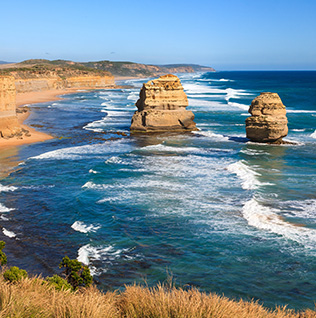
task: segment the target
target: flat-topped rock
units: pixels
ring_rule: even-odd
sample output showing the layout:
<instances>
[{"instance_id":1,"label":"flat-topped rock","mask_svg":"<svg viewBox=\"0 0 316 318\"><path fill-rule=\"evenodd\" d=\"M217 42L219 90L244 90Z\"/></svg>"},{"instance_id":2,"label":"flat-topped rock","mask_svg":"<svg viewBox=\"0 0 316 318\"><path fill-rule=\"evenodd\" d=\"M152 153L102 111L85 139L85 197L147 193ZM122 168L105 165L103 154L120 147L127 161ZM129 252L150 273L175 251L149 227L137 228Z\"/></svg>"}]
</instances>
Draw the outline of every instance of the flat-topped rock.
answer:
<instances>
[{"instance_id":1,"label":"flat-topped rock","mask_svg":"<svg viewBox=\"0 0 316 318\"><path fill-rule=\"evenodd\" d=\"M188 105L188 100L178 77L170 74L162 76L157 79L144 83L139 95L140 97L136 103L138 109L133 115L131 127L130 126L131 131L143 131L147 132L154 131L188 131L197 130L196 125L194 122L194 113L185 109Z\"/></svg>"},{"instance_id":2,"label":"flat-topped rock","mask_svg":"<svg viewBox=\"0 0 316 318\"><path fill-rule=\"evenodd\" d=\"M249 113L253 116L246 118L246 135L251 141L267 143L282 143L282 139L288 134L287 120L286 113L286 109L277 93L264 92L257 97L253 100L249 109Z\"/></svg>"}]
</instances>

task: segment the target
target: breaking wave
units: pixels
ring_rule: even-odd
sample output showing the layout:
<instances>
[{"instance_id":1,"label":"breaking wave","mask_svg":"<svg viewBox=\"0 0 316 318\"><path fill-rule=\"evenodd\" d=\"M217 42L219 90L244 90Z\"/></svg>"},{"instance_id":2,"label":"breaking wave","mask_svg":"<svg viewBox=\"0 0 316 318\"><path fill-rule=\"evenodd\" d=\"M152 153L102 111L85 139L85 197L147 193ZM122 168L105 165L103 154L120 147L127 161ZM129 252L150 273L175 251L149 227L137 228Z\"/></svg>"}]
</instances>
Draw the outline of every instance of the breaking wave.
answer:
<instances>
[{"instance_id":1,"label":"breaking wave","mask_svg":"<svg viewBox=\"0 0 316 318\"><path fill-rule=\"evenodd\" d=\"M5 186L1 184L0 185L0 192L5 192L14 191L18 189L17 187L11 186Z\"/></svg>"},{"instance_id":2,"label":"breaking wave","mask_svg":"<svg viewBox=\"0 0 316 318\"><path fill-rule=\"evenodd\" d=\"M290 239L299 243L310 249L315 249L316 237L316 230L302 226L296 225L292 223L286 221L278 214L279 210L268 207L261 204L253 197L250 201L246 202L242 210L242 214L247 221L249 225L263 230L267 230L271 232L282 236L285 238Z\"/></svg>"},{"instance_id":3,"label":"breaking wave","mask_svg":"<svg viewBox=\"0 0 316 318\"><path fill-rule=\"evenodd\" d=\"M11 208L8 208L2 204L0 202L0 212L2 213L6 213L11 211L15 209Z\"/></svg>"},{"instance_id":4,"label":"breaking wave","mask_svg":"<svg viewBox=\"0 0 316 318\"><path fill-rule=\"evenodd\" d=\"M16 234L15 233L4 228L2 230L4 235L10 238L15 238L16 236Z\"/></svg>"},{"instance_id":5,"label":"breaking wave","mask_svg":"<svg viewBox=\"0 0 316 318\"><path fill-rule=\"evenodd\" d=\"M95 261L102 261L110 264L117 259L121 257L123 253L128 251L128 249L116 249L110 245L105 247L101 246L93 246L89 244L79 247L77 260L88 266L89 266L92 275L97 276L107 271L107 268L102 268L93 266L92 263Z\"/></svg>"},{"instance_id":6,"label":"breaking wave","mask_svg":"<svg viewBox=\"0 0 316 318\"><path fill-rule=\"evenodd\" d=\"M87 225L80 221L76 221L72 224L71 228L75 229L74 230L82 233L95 232L102 227L100 226L95 226L91 224L89 225Z\"/></svg>"},{"instance_id":7,"label":"breaking wave","mask_svg":"<svg viewBox=\"0 0 316 318\"><path fill-rule=\"evenodd\" d=\"M227 168L228 171L237 175L242 181L242 187L243 189L252 190L257 189L262 183L256 178L261 175L260 174L252 169L242 161L239 161L229 165Z\"/></svg>"}]
</instances>

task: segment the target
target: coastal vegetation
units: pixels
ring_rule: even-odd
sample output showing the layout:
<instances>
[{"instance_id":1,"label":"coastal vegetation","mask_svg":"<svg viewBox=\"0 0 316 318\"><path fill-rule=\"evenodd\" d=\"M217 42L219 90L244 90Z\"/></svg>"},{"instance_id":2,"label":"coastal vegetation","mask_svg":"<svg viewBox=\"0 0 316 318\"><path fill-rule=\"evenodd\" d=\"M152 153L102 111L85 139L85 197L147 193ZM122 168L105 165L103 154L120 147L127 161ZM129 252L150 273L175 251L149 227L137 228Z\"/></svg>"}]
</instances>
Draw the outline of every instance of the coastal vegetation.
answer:
<instances>
[{"instance_id":1,"label":"coastal vegetation","mask_svg":"<svg viewBox=\"0 0 316 318\"><path fill-rule=\"evenodd\" d=\"M95 318L99 317L124 318L166 318L171 317L175 318L196 317L236 318L240 317L249 318L309 318L316 317L315 311L309 310L301 312L279 307L272 310L266 308L255 301L249 302L241 300L236 301L214 294L202 293L195 289L187 290L162 285L152 288L137 286L126 286L124 291L109 292L103 293L94 286L86 288L81 288L74 292L67 288L63 287L59 289L49 282L39 277L25 278L13 283L4 280L1 274L0 279L0 317L83 317Z\"/></svg>"},{"instance_id":2,"label":"coastal vegetation","mask_svg":"<svg viewBox=\"0 0 316 318\"><path fill-rule=\"evenodd\" d=\"M172 73L185 72L190 73L202 71L214 71L214 69L210 67L197 65L187 64L154 65L149 65L123 61L116 61L118 62L111 61L81 62L76 62L64 60L53 60L53 61L42 59L31 59L18 63L4 64L0 69L0 74L5 75L14 73L26 76L33 76L36 74L48 74L51 72L56 72L60 74L60 76L70 76L86 74L108 75L138 77L147 77L160 75L168 73Z\"/></svg>"},{"instance_id":3,"label":"coastal vegetation","mask_svg":"<svg viewBox=\"0 0 316 318\"><path fill-rule=\"evenodd\" d=\"M5 68L0 69L0 75L11 75L17 78L25 79L43 77L59 76L61 79L65 79L69 77L90 75L107 76L112 76L111 73L106 71L87 67L78 63L74 63L72 62L66 63L66 61L59 60L55 61L41 60L30 60L15 64L6 64Z\"/></svg>"},{"instance_id":4,"label":"coastal vegetation","mask_svg":"<svg viewBox=\"0 0 316 318\"><path fill-rule=\"evenodd\" d=\"M236 318L240 317L251 318L309 318L316 317L316 312L310 309L300 313L282 306L274 309L268 309L255 301L232 300L212 293L208 294L201 292L194 288L187 290L174 287L171 283L157 286L152 288L134 285L125 287L124 291L102 292L93 285L89 269L77 260L71 260L65 256L59 266L65 268L66 280L57 275L44 279L40 277L29 277L25 271L13 266L9 270L3 271L0 276L0 317L58 317L121 318L186 318L197 317ZM0 246L1 251L0 260L6 260L5 254L2 250L6 244L1 241Z\"/></svg>"}]
</instances>

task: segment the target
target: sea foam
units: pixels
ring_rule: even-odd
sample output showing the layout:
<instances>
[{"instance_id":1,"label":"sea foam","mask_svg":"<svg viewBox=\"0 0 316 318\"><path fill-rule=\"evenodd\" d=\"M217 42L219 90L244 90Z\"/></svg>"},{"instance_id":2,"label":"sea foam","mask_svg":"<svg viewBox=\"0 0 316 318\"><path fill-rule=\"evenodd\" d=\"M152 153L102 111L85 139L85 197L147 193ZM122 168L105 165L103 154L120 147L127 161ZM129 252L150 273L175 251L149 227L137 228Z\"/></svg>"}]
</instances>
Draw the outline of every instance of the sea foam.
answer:
<instances>
[{"instance_id":1,"label":"sea foam","mask_svg":"<svg viewBox=\"0 0 316 318\"><path fill-rule=\"evenodd\" d=\"M191 147L180 147L168 146L163 144L159 144L157 145L152 145L141 148L140 151L147 151L152 152L150 151L159 152L178 153L182 153L199 154L206 153L206 150L202 149L203 148Z\"/></svg>"},{"instance_id":2,"label":"sea foam","mask_svg":"<svg viewBox=\"0 0 316 318\"><path fill-rule=\"evenodd\" d=\"M225 96L226 101L229 101L231 98L236 99L240 98L240 96L245 96L254 95L250 93L248 93L244 90L240 89L236 89L228 88L225 90L226 94L226 98Z\"/></svg>"},{"instance_id":3,"label":"sea foam","mask_svg":"<svg viewBox=\"0 0 316 318\"><path fill-rule=\"evenodd\" d=\"M289 113L305 113L309 114L307 113L315 114L316 112L316 111L302 110L295 110L287 109L286 112Z\"/></svg>"},{"instance_id":4,"label":"sea foam","mask_svg":"<svg viewBox=\"0 0 316 318\"><path fill-rule=\"evenodd\" d=\"M86 145L74 147L64 148L44 153L40 155L34 157L30 157L28 160L70 160L74 160L85 159L88 155L102 156L106 153L116 153L121 151L130 149L130 145L123 139L112 141L105 141L104 143L91 145Z\"/></svg>"},{"instance_id":5,"label":"sea foam","mask_svg":"<svg viewBox=\"0 0 316 318\"><path fill-rule=\"evenodd\" d=\"M2 204L0 202L0 212L2 213L6 213L11 211L15 209L11 208L8 208Z\"/></svg>"},{"instance_id":6,"label":"sea foam","mask_svg":"<svg viewBox=\"0 0 316 318\"><path fill-rule=\"evenodd\" d=\"M285 205L289 206L289 216L293 216L301 218L316 219L316 199L310 199L308 200L304 200L300 201L298 200L294 201L284 202Z\"/></svg>"},{"instance_id":7,"label":"sea foam","mask_svg":"<svg viewBox=\"0 0 316 318\"><path fill-rule=\"evenodd\" d=\"M75 229L74 230L82 233L95 232L99 229L101 228L101 226L97 226L90 224L91 225L87 225L80 221L76 221L72 224L71 228Z\"/></svg>"},{"instance_id":8,"label":"sea foam","mask_svg":"<svg viewBox=\"0 0 316 318\"><path fill-rule=\"evenodd\" d=\"M311 137L315 139L316 139L316 130L309 136Z\"/></svg>"},{"instance_id":9,"label":"sea foam","mask_svg":"<svg viewBox=\"0 0 316 318\"><path fill-rule=\"evenodd\" d=\"M122 253L127 251L127 249L116 249L111 245L105 247L101 246L93 246L88 244L79 248L77 260L84 264L89 266L92 276L96 276L107 271L107 268L97 268L91 264L94 261L100 261L98 260L104 261L110 263L116 259L120 258Z\"/></svg>"},{"instance_id":10,"label":"sea foam","mask_svg":"<svg viewBox=\"0 0 316 318\"><path fill-rule=\"evenodd\" d=\"M258 188L258 187L263 184L256 178L261 175L260 174L252 169L242 161L239 161L229 165L227 168L227 170L241 178L242 182L242 188L244 189L253 190Z\"/></svg>"},{"instance_id":11,"label":"sea foam","mask_svg":"<svg viewBox=\"0 0 316 318\"><path fill-rule=\"evenodd\" d=\"M296 225L286 221L278 214L279 210L268 207L261 204L253 197L250 201L246 202L242 210L242 214L247 221L249 225L263 230L267 230L276 234L281 235L285 238L290 239L299 243L305 246L306 248L315 249L316 237L316 230Z\"/></svg>"},{"instance_id":12,"label":"sea foam","mask_svg":"<svg viewBox=\"0 0 316 318\"><path fill-rule=\"evenodd\" d=\"M193 131L191 132L197 135L201 135L205 137L208 137L214 139L225 141L229 140L229 137L225 136L221 134L217 134L211 131L204 131L201 130L197 131Z\"/></svg>"},{"instance_id":13,"label":"sea foam","mask_svg":"<svg viewBox=\"0 0 316 318\"><path fill-rule=\"evenodd\" d=\"M4 228L2 230L4 235L10 238L15 238L16 236L16 234L15 233Z\"/></svg>"},{"instance_id":14,"label":"sea foam","mask_svg":"<svg viewBox=\"0 0 316 318\"><path fill-rule=\"evenodd\" d=\"M228 105L234 107L236 107L240 109L248 111L249 107L250 106L234 102L228 102Z\"/></svg>"},{"instance_id":15,"label":"sea foam","mask_svg":"<svg viewBox=\"0 0 316 318\"><path fill-rule=\"evenodd\" d=\"M11 186L5 186L1 184L0 185L0 192L5 192L14 191L18 189L17 187Z\"/></svg>"}]
</instances>

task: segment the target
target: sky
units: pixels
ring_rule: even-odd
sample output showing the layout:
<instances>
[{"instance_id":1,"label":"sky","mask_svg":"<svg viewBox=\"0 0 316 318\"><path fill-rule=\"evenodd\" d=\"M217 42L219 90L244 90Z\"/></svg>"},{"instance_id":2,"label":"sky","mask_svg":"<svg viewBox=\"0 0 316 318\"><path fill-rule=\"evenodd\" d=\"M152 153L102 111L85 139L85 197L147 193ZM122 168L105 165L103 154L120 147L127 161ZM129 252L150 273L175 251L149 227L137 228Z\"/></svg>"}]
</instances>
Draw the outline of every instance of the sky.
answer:
<instances>
[{"instance_id":1,"label":"sky","mask_svg":"<svg viewBox=\"0 0 316 318\"><path fill-rule=\"evenodd\" d=\"M88 0L53 0L39 1L27 0L0 0L0 61L17 62L31 58L58 59L65 59L79 62L104 60L123 61L130 61L149 64L191 63L211 66L218 70L316 70L316 0L190 0L134 0Z\"/></svg>"}]
</instances>

